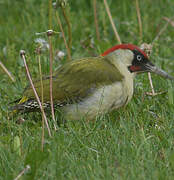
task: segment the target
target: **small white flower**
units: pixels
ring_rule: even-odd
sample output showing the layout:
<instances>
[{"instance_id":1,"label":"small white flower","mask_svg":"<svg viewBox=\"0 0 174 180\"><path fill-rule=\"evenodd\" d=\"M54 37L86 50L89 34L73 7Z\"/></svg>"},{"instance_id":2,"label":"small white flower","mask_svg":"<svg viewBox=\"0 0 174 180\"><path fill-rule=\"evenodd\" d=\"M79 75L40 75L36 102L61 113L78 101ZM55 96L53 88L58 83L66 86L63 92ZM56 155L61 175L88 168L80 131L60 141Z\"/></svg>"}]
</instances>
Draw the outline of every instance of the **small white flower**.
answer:
<instances>
[{"instance_id":1,"label":"small white flower","mask_svg":"<svg viewBox=\"0 0 174 180\"><path fill-rule=\"evenodd\" d=\"M65 53L63 51L59 51L57 54L58 57L61 58L65 56Z\"/></svg>"},{"instance_id":2,"label":"small white flower","mask_svg":"<svg viewBox=\"0 0 174 180\"><path fill-rule=\"evenodd\" d=\"M59 60L63 58L65 55L66 54L62 51L57 51L55 57L55 59Z\"/></svg>"}]
</instances>

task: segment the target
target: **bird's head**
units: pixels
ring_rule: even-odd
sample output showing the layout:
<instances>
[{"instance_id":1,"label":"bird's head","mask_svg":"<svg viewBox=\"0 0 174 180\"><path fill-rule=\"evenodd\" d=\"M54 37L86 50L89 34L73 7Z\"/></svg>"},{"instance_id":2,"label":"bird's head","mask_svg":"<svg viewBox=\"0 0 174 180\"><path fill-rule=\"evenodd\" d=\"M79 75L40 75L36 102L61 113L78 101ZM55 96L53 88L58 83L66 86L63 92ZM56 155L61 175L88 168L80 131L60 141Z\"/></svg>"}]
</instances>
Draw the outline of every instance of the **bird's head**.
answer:
<instances>
[{"instance_id":1,"label":"bird's head","mask_svg":"<svg viewBox=\"0 0 174 180\"><path fill-rule=\"evenodd\" d=\"M164 71L155 66L149 59L146 53L138 47L134 45L130 44L121 44L113 47L104 52L101 56L107 56L113 53L119 54L121 56L120 60L127 66L128 70L132 73L150 72L151 72L155 73L163 77L173 80L174 78L174 77L173 77L169 75Z\"/></svg>"}]
</instances>

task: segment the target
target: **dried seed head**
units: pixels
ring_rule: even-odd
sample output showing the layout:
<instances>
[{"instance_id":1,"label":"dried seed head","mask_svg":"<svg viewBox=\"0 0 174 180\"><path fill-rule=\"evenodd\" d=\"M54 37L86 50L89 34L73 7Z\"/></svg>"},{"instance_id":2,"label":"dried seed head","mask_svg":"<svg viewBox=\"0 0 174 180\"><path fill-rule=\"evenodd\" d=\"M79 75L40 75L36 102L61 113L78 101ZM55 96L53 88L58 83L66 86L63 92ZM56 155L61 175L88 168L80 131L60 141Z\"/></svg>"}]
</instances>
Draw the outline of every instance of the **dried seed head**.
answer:
<instances>
[{"instance_id":1,"label":"dried seed head","mask_svg":"<svg viewBox=\"0 0 174 180\"><path fill-rule=\"evenodd\" d=\"M152 49L152 44L143 43L142 45L141 43L140 49L141 49L146 53L148 57L151 55Z\"/></svg>"},{"instance_id":2,"label":"dried seed head","mask_svg":"<svg viewBox=\"0 0 174 180\"><path fill-rule=\"evenodd\" d=\"M23 56L25 56L25 50L20 50L20 54L21 58Z\"/></svg>"},{"instance_id":3,"label":"dried seed head","mask_svg":"<svg viewBox=\"0 0 174 180\"><path fill-rule=\"evenodd\" d=\"M53 30L47 30L46 34L47 32L47 36L51 36L55 33L54 32Z\"/></svg>"}]
</instances>

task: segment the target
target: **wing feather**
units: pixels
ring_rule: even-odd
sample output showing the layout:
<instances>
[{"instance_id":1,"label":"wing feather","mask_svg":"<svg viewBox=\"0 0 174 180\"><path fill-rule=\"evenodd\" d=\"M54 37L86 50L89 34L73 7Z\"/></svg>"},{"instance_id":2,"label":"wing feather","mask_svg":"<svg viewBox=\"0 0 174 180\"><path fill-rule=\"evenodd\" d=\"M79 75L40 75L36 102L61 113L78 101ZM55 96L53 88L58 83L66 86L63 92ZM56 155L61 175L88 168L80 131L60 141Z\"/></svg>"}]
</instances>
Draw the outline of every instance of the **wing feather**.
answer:
<instances>
[{"instance_id":1,"label":"wing feather","mask_svg":"<svg viewBox=\"0 0 174 180\"><path fill-rule=\"evenodd\" d=\"M77 101L86 97L91 93L97 88L103 86L111 84L117 81L121 81L124 77L120 74L119 70L106 59L104 57L100 57L94 58L86 58L74 61L72 61L60 67L56 72L53 77L53 98L54 102L58 102L63 103L67 101L68 102ZM44 102L49 102L50 98L49 77L47 77L43 80L44 92ZM29 97L27 98L31 99L35 98L34 94L30 85L25 89L24 94L24 96ZM40 81L35 81L34 84L39 97L41 96L41 86Z\"/></svg>"}]
</instances>

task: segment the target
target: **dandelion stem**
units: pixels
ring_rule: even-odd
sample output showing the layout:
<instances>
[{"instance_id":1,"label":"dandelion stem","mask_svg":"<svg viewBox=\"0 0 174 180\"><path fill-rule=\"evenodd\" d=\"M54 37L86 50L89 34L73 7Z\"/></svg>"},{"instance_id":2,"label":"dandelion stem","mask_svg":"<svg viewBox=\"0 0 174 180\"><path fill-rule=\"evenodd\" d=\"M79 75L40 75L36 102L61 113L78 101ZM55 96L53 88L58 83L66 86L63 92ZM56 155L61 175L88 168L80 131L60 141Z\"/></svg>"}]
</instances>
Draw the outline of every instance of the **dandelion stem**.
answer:
<instances>
[{"instance_id":1,"label":"dandelion stem","mask_svg":"<svg viewBox=\"0 0 174 180\"><path fill-rule=\"evenodd\" d=\"M25 52L26 51L22 50L21 49L20 54L24 62L24 65L26 69L27 76L31 85L32 88L37 101L39 105L39 106L44 118L46 126L47 127L49 136L51 137L51 133L48 123L44 110L42 106L38 95L35 88L31 78L29 70L26 62Z\"/></svg>"}]
</instances>

